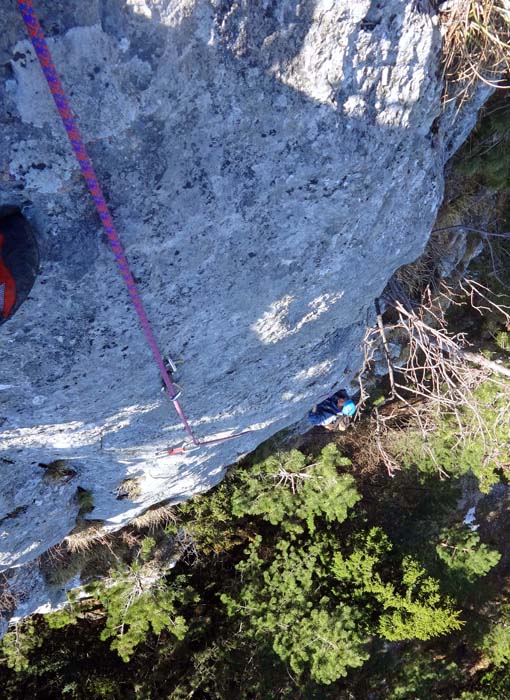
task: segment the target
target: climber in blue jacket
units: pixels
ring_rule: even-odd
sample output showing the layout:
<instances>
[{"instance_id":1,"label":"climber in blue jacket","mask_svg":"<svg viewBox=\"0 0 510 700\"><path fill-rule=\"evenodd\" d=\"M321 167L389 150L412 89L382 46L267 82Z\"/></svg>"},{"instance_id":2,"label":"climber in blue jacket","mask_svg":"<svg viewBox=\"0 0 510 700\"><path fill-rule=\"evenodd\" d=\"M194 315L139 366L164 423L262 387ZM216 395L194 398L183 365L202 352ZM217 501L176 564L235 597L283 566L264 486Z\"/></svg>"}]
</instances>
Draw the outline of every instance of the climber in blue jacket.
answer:
<instances>
[{"instance_id":1,"label":"climber in blue jacket","mask_svg":"<svg viewBox=\"0 0 510 700\"><path fill-rule=\"evenodd\" d=\"M330 397L316 406L308 414L309 421L314 425L319 425L324 427L329 430L345 430L356 411L356 406L345 390L340 390Z\"/></svg>"}]
</instances>

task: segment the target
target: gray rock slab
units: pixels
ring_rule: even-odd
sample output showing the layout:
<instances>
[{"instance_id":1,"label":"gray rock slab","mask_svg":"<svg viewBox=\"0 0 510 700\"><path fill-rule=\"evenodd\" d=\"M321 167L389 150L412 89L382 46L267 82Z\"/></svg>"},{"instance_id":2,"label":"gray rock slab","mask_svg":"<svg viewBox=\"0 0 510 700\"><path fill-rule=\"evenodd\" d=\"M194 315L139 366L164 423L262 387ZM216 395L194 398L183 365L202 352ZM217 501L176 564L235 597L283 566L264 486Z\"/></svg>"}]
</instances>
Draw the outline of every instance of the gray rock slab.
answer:
<instances>
[{"instance_id":1,"label":"gray rock slab","mask_svg":"<svg viewBox=\"0 0 510 700\"><path fill-rule=\"evenodd\" d=\"M57 65L115 219L162 351L178 359L183 408L200 438L250 431L243 437L175 457L160 456L167 446L181 444L185 435L160 380L14 3L1 3L5 30L1 36L0 203L18 206L37 234L41 269L28 299L0 330L0 494L0 567L26 564L68 534L77 519L76 486L91 491L95 508L88 516L115 530L157 501L183 499L220 481L226 466L277 431L301 419L311 405L352 380L361 363L360 343L374 301L396 268L419 255L429 235L443 191L444 137L437 120L440 113L440 34L429 4L404 0L295 0L226 2L198 0L56 0L51 3L36 2ZM40 464L65 459L76 475L63 483L46 483ZM132 500L117 498L117 489L125 478L138 478L141 493Z\"/></svg>"}]
</instances>

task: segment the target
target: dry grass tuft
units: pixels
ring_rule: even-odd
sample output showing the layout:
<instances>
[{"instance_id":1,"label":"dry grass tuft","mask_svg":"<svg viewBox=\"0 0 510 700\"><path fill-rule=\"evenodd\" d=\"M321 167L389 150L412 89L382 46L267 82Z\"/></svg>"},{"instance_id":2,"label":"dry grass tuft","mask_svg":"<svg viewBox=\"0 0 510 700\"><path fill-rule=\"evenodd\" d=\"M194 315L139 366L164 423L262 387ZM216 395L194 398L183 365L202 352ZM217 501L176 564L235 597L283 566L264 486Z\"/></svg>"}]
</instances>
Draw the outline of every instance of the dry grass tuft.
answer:
<instances>
[{"instance_id":1,"label":"dry grass tuft","mask_svg":"<svg viewBox=\"0 0 510 700\"><path fill-rule=\"evenodd\" d=\"M138 530L147 529L150 531L154 531L159 527L163 526L170 522L176 522L177 520L176 514L171 506L163 504L151 507L141 515L132 520L130 524Z\"/></svg>"},{"instance_id":2,"label":"dry grass tuft","mask_svg":"<svg viewBox=\"0 0 510 700\"><path fill-rule=\"evenodd\" d=\"M140 536L126 529L106 534L99 526L100 522L92 523L92 527L86 527L86 522L82 521L80 529L76 528L63 542L51 548L40 557L40 567L44 577L52 585L64 585L76 576L80 577L82 584L108 576L112 568L117 568L119 563L131 561L140 547Z\"/></svg>"},{"instance_id":3,"label":"dry grass tuft","mask_svg":"<svg viewBox=\"0 0 510 700\"><path fill-rule=\"evenodd\" d=\"M116 496L117 500L123 500L125 499L134 500L141 495L141 489L140 480L135 477L131 477L123 480L119 485L116 490Z\"/></svg>"},{"instance_id":4,"label":"dry grass tuft","mask_svg":"<svg viewBox=\"0 0 510 700\"><path fill-rule=\"evenodd\" d=\"M87 551L96 545L107 545L110 537L103 529L103 521L99 520L83 521L77 525L71 533L67 536L63 540L69 552L74 553Z\"/></svg>"},{"instance_id":5,"label":"dry grass tuft","mask_svg":"<svg viewBox=\"0 0 510 700\"><path fill-rule=\"evenodd\" d=\"M442 21L445 51L444 59L445 101L458 100L460 104L472 94L476 85L481 81L493 87L508 87L508 74L510 70L510 0L453 0L440 5L440 16Z\"/></svg>"}]
</instances>

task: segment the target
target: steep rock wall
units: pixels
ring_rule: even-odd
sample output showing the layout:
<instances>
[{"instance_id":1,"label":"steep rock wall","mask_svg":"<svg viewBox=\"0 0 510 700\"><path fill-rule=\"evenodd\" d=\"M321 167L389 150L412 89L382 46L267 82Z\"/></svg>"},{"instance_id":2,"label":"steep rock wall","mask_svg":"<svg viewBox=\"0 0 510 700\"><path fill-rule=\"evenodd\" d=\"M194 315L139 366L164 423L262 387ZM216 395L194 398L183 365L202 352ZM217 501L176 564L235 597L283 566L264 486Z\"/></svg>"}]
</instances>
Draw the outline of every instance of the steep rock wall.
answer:
<instances>
[{"instance_id":1,"label":"steep rock wall","mask_svg":"<svg viewBox=\"0 0 510 700\"><path fill-rule=\"evenodd\" d=\"M14 3L3 2L1 156L0 205L17 205L32 226L39 242L40 268L33 290L13 318L1 326L0 371L0 566L9 567L29 562L73 530L78 512L77 485L93 494L94 510L87 516L115 529L161 499L182 499L219 481L226 465L277 431L299 420L318 398L351 381L360 364L359 344L374 301L396 268L420 255L441 200L444 151L438 117L440 110L439 31L427 3L398 0L275 0L227 2L220 0L56 0L51 3L35 2L57 64L111 207L162 350L179 359L184 408L200 437L251 430L247 436L177 457L157 456L167 445L181 444L184 434L171 404L160 391L161 384ZM71 471L64 478L51 478L42 466L63 459ZM119 487L126 478L137 478L139 493L119 500Z\"/></svg>"}]
</instances>

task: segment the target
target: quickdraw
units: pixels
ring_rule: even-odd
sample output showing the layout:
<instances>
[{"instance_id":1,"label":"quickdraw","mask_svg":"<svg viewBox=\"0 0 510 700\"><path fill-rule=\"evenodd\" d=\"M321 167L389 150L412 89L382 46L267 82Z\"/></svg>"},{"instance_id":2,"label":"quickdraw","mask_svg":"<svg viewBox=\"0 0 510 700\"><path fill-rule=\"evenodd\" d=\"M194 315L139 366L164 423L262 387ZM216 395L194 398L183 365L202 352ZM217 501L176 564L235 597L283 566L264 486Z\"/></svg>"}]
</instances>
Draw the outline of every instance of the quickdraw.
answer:
<instances>
[{"instance_id":1,"label":"quickdraw","mask_svg":"<svg viewBox=\"0 0 510 700\"><path fill-rule=\"evenodd\" d=\"M251 430L247 430L232 435L219 438L200 440L198 445L196 445L191 442L186 443L179 447L173 448L168 448L164 451L163 455L173 455L186 453L194 450L204 445L209 445L216 444L246 435L254 431Z\"/></svg>"}]
</instances>

